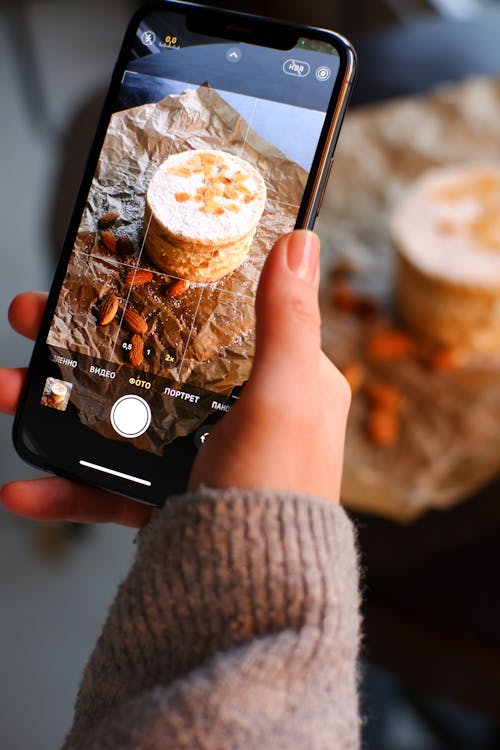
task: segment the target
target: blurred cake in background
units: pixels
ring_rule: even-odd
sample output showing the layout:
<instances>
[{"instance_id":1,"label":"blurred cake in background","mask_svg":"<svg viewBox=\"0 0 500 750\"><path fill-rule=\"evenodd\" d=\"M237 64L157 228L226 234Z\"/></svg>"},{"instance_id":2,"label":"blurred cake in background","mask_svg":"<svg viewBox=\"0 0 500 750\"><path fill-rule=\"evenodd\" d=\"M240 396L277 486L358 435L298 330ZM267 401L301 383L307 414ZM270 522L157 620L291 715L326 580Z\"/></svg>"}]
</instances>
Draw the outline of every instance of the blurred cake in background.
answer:
<instances>
[{"instance_id":1,"label":"blurred cake in background","mask_svg":"<svg viewBox=\"0 0 500 750\"><path fill-rule=\"evenodd\" d=\"M500 166L470 165L461 167L434 169L424 174L407 193L393 215L391 231L397 254L397 302L402 319L415 333L435 343L455 347L466 352L482 354L500 353Z\"/></svg>"}]
</instances>

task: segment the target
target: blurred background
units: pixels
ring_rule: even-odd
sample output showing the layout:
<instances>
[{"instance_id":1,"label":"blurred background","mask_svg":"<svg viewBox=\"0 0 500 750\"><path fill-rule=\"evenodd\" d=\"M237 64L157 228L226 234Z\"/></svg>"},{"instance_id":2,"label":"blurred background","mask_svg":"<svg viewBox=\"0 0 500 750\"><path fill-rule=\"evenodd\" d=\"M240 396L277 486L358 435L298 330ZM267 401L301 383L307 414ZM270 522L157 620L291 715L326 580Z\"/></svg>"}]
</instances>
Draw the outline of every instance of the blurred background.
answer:
<instances>
[{"instance_id":1,"label":"blurred background","mask_svg":"<svg viewBox=\"0 0 500 750\"><path fill-rule=\"evenodd\" d=\"M479 492L442 511L429 509L404 522L388 513L359 508L352 514L358 526L365 576L365 642L361 680L365 750L476 750L500 748L500 618L497 589L500 507L498 487L492 481ZM9 300L18 290L48 288L101 104L126 24L138 4L128 0L50 0L34 2L0 0L0 136L2 253L0 335L3 365L24 365L32 348L9 330L6 320ZM118 584L133 558L133 531L112 527L77 527L66 524L38 525L12 517L0 509L0 745L7 750L50 750L59 746L71 722L72 708L81 672ZM425 97L444 84L454 86L471 78L490 81L500 73L500 5L471 0L246 0L226 2L208 3L336 29L353 40L359 50L360 68L346 144L356 148L356 128L365 116L402 97ZM0 481L37 475L16 457L10 442L11 418L0 417ZM326 248L331 244L329 217L336 216L335 173L318 228ZM362 199L363 184L354 186Z\"/></svg>"}]
</instances>

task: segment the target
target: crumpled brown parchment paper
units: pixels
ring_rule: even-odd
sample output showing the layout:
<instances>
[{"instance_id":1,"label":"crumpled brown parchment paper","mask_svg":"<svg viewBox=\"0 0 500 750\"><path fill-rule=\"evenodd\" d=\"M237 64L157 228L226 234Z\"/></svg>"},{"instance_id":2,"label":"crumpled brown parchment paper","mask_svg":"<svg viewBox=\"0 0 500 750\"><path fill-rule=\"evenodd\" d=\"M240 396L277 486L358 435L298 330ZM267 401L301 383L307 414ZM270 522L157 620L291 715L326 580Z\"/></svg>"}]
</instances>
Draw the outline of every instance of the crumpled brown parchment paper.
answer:
<instances>
[{"instance_id":1,"label":"crumpled brown parchment paper","mask_svg":"<svg viewBox=\"0 0 500 750\"><path fill-rule=\"evenodd\" d=\"M333 309L326 287L322 302L324 351L341 367L354 360L363 361L369 376L396 385L406 398L399 439L395 445L383 448L374 446L366 435L367 406L361 397L354 396L348 428L342 497L349 507L403 521L412 520L431 508L444 509L469 497L500 473L500 370L487 364L448 373L433 373L414 360L375 363L366 356L366 325L351 315ZM351 112L344 126L331 179L316 228L322 237L323 262L326 271L336 258L349 258L356 269L355 283L360 290L375 296L386 313L397 322L393 301L394 252L389 235L389 222L393 210L406 188L428 168L474 162L500 164L500 82L477 77L460 85L444 86L430 95L400 100Z\"/></svg>"}]
</instances>

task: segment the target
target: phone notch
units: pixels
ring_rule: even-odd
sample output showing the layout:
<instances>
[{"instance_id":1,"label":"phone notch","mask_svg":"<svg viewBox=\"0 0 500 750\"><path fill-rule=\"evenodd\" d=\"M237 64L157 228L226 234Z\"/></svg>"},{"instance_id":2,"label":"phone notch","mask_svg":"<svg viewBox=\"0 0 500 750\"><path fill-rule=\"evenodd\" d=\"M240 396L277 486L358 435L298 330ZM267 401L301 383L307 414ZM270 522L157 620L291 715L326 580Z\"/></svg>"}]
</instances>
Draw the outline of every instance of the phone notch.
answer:
<instances>
[{"instance_id":1,"label":"phone notch","mask_svg":"<svg viewBox=\"0 0 500 750\"><path fill-rule=\"evenodd\" d=\"M186 18L186 27L193 32L233 41L250 43L257 46L262 46L282 50L290 50L297 45L299 38L299 31L290 26L286 27L275 21L241 13L232 13L232 19L228 19L226 13L212 9L208 9L201 6L191 6Z\"/></svg>"}]
</instances>

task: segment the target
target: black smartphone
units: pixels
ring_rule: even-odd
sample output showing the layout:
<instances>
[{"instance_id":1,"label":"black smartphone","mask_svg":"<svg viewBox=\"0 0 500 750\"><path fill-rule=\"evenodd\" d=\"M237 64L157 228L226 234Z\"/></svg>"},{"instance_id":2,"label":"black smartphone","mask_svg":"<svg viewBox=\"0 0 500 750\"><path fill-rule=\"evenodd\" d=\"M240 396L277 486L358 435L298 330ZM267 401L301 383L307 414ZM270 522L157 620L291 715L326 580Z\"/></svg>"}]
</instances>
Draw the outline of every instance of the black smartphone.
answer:
<instances>
[{"instance_id":1,"label":"black smartphone","mask_svg":"<svg viewBox=\"0 0 500 750\"><path fill-rule=\"evenodd\" d=\"M22 458L42 468L158 506L168 495L185 489L193 459L215 423L231 408L248 378L253 357L254 297L264 259L277 238L295 227L313 228L355 73L355 54L349 43L336 33L182 2L160 2L139 10L127 30L55 277L14 426L14 443Z\"/></svg>"}]
</instances>

